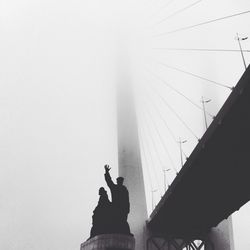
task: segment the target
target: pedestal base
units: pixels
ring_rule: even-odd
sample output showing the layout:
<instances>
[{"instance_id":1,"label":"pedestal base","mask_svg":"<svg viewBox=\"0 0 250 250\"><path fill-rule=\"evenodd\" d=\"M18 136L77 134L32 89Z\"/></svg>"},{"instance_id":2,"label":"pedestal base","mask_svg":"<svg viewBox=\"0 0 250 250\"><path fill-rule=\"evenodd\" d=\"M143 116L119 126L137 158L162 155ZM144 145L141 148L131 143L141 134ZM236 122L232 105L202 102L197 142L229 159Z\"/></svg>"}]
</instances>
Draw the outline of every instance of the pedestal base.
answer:
<instances>
[{"instance_id":1,"label":"pedestal base","mask_svg":"<svg viewBox=\"0 0 250 250\"><path fill-rule=\"evenodd\" d=\"M81 244L81 246L80 250L134 250L135 248L135 240L133 236L124 235L120 234L105 234L101 235L98 235L92 238Z\"/></svg>"}]
</instances>

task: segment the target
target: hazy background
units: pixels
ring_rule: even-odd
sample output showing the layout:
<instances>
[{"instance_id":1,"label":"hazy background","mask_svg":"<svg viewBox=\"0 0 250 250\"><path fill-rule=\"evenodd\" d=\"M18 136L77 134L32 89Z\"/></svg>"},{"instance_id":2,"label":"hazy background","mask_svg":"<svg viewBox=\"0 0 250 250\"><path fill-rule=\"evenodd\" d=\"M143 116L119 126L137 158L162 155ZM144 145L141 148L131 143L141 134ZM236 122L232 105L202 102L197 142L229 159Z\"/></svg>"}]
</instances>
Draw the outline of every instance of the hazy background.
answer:
<instances>
[{"instance_id":1,"label":"hazy background","mask_svg":"<svg viewBox=\"0 0 250 250\"><path fill-rule=\"evenodd\" d=\"M180 170L180 160L178 148L169 135L150 103L150 98L155 102L177 137L189 140L183 147L184 152L189 156L197 141L164 106L151 90L150 84L163 95L200 138L204 131L204 123L202 113L157 80L152 73L161 77L199 104L202 95L213 100L206 106L209 112L216 114L228 95L230 91L164 68L159 62L166 63L228 85L234 86L243 72L244 67L239 53L207 53L173 52L160 49L165 48L202 48L239 49L235 38L236 31L245 36L250 35L249 27L250 15L245 15L169 36L156 37L157 34L212 19L244 11L250 10L249 0L241 0L201 1L191 9L181 13L161 24L155 24L165 17L194 2L190 0L171 1L153 0L142 1L98 0L80 1L32 0L1 0L0 5L0 185L0 249L7 250L60 250L79 249L80 244L89 236L92 212L98 200L98 188L105 184L103 180L103 165L109 163L112 167L112 176L117 177L117 159L115 101L115 84L117 80L116 64L119 60L128 62L128 74L134 82L141 141L146 153L142 164L154 165L154 169L144 170L149 213L151 211L152 189L158 189L153 198L155 205L164 189L162 170L157 156L154 152L151 160L146 158L153 149L149 136L150 132L159 148L160 159L171 169L167 178L170 183L174 177L173 167L160 145L147 112L150 112L168 146L176 168ZM236 250L250 250L248 231L250 224L250 210L247 205L234 215L234 226ZM241 43L244 49L249 49L249 39ZM128 51L128 58L121 57L120 50ZM245 53L246 61L250 61L249 53Z\"/></svg>"}]
</instances>

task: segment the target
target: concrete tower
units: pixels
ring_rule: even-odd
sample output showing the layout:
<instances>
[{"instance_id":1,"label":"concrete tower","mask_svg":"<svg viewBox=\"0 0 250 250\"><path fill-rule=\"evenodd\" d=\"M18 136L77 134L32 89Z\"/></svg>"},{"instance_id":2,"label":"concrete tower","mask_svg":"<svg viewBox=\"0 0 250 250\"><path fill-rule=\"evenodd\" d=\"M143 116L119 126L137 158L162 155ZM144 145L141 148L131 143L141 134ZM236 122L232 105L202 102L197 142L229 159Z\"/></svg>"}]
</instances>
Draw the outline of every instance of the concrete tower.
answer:
<instances>
[{"instance_id":1,"label":"concrete tower","mask_svg":"<svg viewBox=\"0 0 250 250\"><path fill-rule=\"evenodd\" d=\"M123 61L124 57L121 57L119 63L118 71L117 98L117 118L118 140L118 156L119 176L125 177L124 184L128 189L130 197L130 213L128 219L131 231L134 235L136 241L135 250L141 250L145 249L145 223L147 218L146 201L143 176L139 142L138 135L136 115L132 90L131 86L131 82L127 60Z\"/></svg>"}]
</instances>

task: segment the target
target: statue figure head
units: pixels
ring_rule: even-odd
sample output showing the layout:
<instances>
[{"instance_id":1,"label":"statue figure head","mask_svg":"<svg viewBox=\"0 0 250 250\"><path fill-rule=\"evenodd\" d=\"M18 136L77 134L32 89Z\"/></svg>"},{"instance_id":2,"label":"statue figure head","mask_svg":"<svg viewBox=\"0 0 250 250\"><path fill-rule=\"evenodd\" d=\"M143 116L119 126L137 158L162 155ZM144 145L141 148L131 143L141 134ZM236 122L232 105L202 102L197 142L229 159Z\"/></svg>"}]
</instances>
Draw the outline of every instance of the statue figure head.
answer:
<instances>
[{"instance_id":1,"label":"statue figure head","mask_svg":"<svg viewBox=\"0 0 250 250\"><path fill-rule=\"evenodd\" d=\"M107 193L107 192L102 186L99 190L99 194L100 196L108 194Z\"/></svg>"},{"instance_id":2,"label":"statue figure head","mask_svg":"<svg viewBox=\"0 0 250 250\"><path fill-rule=\"evenodd\" d=\"M115 180L117 180L117 185L123 185L124 179L123 177L119 177Z\"/></svg>"}]
</instances>

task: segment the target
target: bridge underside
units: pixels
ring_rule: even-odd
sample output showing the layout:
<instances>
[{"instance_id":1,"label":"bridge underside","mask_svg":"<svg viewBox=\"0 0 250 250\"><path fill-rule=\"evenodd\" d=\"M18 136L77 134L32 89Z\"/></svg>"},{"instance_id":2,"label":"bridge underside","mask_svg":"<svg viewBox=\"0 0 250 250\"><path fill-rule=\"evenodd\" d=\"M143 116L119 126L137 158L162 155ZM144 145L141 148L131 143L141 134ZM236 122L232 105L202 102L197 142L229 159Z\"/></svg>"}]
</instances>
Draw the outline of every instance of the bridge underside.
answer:
<instances>
[{"instance_id":1,"label":"bridge underside","mask_svg":"<svg viewBox=\"0 0 250 250\"><path fill-rule=\"evenodd\" d=\"M151 215L147 225L150 230L159 235L175 237L199 237L206 234L209 230L238 209L248 201L250 200L250 67L246 71L212 123L186 162L184 166Z\"/></svg>"}]
</instances>

